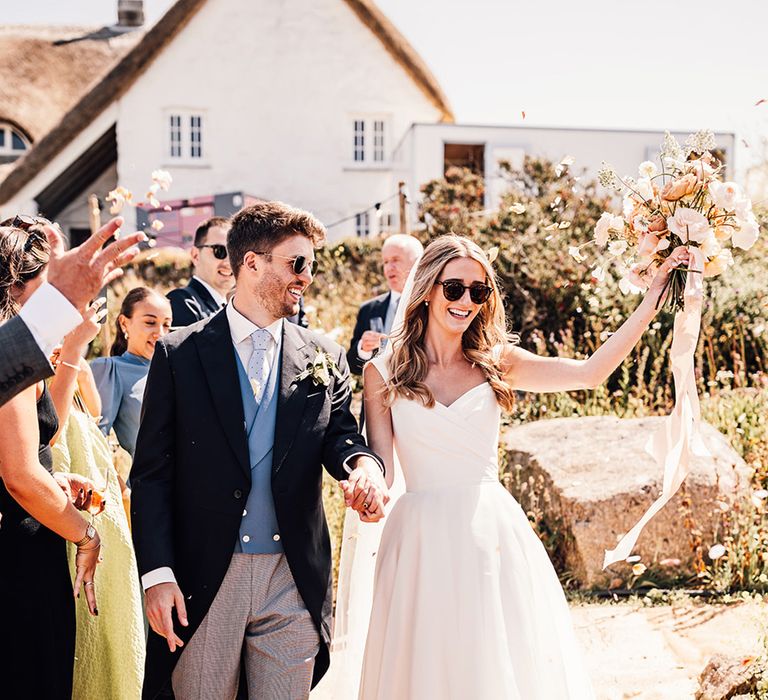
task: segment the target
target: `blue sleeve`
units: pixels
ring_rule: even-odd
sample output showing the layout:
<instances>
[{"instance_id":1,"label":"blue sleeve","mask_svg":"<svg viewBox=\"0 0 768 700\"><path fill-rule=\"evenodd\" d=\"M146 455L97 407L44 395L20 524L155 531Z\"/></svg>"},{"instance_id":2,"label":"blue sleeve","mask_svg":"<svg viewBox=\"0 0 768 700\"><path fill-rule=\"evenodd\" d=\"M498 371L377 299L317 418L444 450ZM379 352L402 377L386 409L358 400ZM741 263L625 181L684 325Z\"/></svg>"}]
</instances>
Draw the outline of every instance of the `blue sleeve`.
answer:
<instances>
[{"instance_id":1,"label":"blue sleeve","mask_svg":"<svg viewBox=\"0 0 768 700\"><path fill-rule=\"evenodd\" d=\"M91 363L91 368L102 403L102 415L99 421L99 429L107 436L117 416L122 400L122 384L116 364L112 357L96 358Z\"/></svg>"}]
</instances>

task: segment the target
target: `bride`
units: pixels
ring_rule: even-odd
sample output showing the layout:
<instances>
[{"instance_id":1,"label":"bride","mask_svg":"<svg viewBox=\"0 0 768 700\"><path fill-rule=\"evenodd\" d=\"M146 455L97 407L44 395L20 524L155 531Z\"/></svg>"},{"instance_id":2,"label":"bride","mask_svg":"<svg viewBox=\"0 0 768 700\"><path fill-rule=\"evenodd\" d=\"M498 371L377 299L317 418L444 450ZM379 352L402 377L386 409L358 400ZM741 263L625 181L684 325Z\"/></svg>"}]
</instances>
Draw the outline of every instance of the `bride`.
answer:
<instances>
[{"instance_id":1,"label":"bride","mask_svg":"<svg viewBox=\"0 0 768 700\"><path fill-rule=\"evenodd\" d=\"M586 700L594 697L573 630L566 599L545 550L515 499L499 484L497 454L501 411L513 407L516 391L549 392L592 388L605 381L631 350L656 314L657 303L672 268L689 262L686 248L675 249L659 270L645 298L628 320L587 360L541 357L517 347L506 331L504 310L493 270L484 252L469 239L448 234L431 243L409 277L388 348L366 366L364 397L369 445L384 459L390 485L400 463L406 488L387 516L377 554L373 598L359 689L360 700L466 700ZM344 570L353 569L341 554L340 606L359 583L344 581Z\"/></svg>"}]
</instances>

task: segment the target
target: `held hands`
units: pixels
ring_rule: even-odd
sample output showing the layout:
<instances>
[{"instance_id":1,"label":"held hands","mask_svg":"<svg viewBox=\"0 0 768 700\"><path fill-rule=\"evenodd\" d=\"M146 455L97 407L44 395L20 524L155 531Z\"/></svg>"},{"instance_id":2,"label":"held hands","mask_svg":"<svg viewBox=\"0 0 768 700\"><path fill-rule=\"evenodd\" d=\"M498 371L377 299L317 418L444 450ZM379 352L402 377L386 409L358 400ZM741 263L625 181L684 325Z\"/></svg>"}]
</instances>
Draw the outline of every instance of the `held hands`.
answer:
<instances>
[{"instance_id":1,"label":"held hands","mask_svg":"<svg viewBox=\"0 0 768 700\"><path fill-rule=\"evenodd\" d=\"M347 480L340 482L346 505L359 513L360 519L364 522L376 522L384 518L384 507L389 500L388 492L382 471L378 464L372 459L366 456L359 456L356 462L356 466Z\"/></svg>"},{"instance_id":2,"label":"held hands","mask_svg":"<svg viewBox=\"0 0 768 700\"><path fill-rule=\"evenodd\" d=\"M177 584L172 582L168 582L155 585L145 590L145 600L147 617L151 627L157 634L165 638L172 653L176 651L177 647L183 647L184 643L174 632L172 611L175 606L178 620L184 627L188 626L188 622L183 594Z\"/></svg>"}]
</instances>

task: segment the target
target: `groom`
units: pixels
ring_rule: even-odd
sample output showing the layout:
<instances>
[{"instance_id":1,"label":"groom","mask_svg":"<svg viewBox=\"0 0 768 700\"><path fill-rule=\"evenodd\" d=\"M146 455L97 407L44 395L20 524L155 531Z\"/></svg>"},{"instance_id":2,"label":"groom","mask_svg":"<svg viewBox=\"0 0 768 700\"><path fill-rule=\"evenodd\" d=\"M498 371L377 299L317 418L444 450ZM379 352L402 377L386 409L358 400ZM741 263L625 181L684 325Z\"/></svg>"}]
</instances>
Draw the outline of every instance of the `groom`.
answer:
<instances>
[{"instance_id":1,"label":"groom","mask_svg":"<svg viewBox=\"0 0 768 700\"><path fill-rule=\"evenodd\" d=\"M323 465L335 479L348 479L354 493L346 500L365 517L378 518L387 497L380 460L367 448L350 411L348 372L343 348L323 337L284 320L297 312L301 295L312 280L315 248L325 241L325 228L313 216L278 202L260 202L236 213L226 242L237 290L232 302L219 313L158 341L149 373L131 477L133 536L150 625L143 696L230 700L246 685L249 698L303 698L328 669L331 603L331 547L321 499ZM334 367L326 373L314 363L319 357Z\"/></svg>"}]
</instances>

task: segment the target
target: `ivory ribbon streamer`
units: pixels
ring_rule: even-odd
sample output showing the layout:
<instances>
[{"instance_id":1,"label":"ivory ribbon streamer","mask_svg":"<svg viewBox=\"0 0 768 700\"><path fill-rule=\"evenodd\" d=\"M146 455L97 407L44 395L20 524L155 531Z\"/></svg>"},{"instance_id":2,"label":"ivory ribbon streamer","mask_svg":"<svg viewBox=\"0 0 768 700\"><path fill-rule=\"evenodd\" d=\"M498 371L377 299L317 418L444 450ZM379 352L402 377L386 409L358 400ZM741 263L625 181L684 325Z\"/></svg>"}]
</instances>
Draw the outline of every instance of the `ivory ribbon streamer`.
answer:
<instances>
[{"instance_id":1,"label":"ivory ribbon streamer","mask_svg":"<svg viewBox=\"0 0 768 700\"><path fill-rule=\"evenodd\" d=\"M709 453L702 440L699 429L700 410L694 371L694 355L700 330L703 295L703 274L705 257L699 247L689 247L690 261L685 290L685 309L675 315L672 346L670 352L676 400L672 413L666 418L660 430L649 439L646 450L663 470L663 484L661 494L629 532L625 534L614 549L606 551L603 568L629 557L643 528L672 498L688 474L692 455L707 457Z\"/></svg>"}]
</instances>

